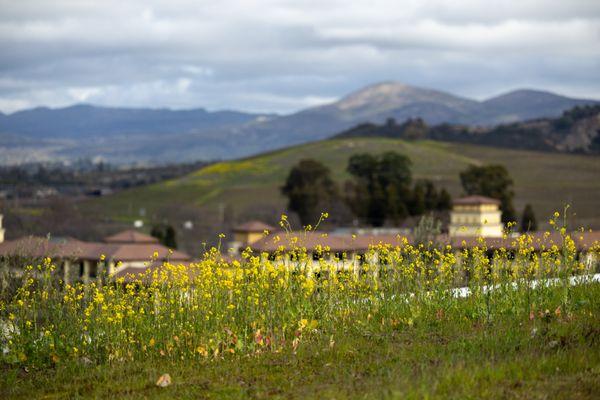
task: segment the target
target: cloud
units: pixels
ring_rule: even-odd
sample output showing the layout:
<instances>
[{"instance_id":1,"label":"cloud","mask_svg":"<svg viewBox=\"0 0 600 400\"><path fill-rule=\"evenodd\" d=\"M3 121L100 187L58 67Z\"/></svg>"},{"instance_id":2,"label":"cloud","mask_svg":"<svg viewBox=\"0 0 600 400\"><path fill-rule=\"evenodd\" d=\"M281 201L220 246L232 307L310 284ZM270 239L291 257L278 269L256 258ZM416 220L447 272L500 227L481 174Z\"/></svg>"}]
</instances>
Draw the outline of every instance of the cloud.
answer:
<instances>
[{"instance_id":1,"label":"cloud","mask_svg":"<svg viewBox=\"0 0 600 400\"><path fill-rule=\"evenodd\" d=\"M550 0L490 1L458 0L452 2L415 0L275 1L224 0L216 2L201 2L189 0L124 1L0 0L0 110L9 111L38 105L61 106L82 101L106 105L190 108L197 107L287 112L337 98L363 85L383 80L398 80L410 84L432 87L480 98L521 86L561 91L565 94L600 98L600 2L583 0L560 2Z\"/></svg>"}]
</instances>

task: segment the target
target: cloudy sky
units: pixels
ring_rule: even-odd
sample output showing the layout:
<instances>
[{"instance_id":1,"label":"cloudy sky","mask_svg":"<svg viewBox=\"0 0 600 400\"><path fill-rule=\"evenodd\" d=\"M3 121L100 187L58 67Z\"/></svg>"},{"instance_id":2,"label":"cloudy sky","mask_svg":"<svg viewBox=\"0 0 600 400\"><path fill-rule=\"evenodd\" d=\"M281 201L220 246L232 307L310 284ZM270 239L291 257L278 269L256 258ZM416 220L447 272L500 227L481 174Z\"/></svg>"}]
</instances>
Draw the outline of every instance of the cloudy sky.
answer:
<instances>
[{"instance_id":1,"label":"cloudy sky","mask_svg":"<svg viewBox=\"0 0 600 400\"><path fill-rule=\"evenodd\" d=\"M40 105L56 107L83 102L101 105L223 109L287 112L330 101L367 84L387 80L440 89L481 99L519 87L541 88L573 96L600 98L600 0L480 0L429 1L425 0L292 0L288 1L198 0L100 0L0 0L0 111L9 112Z\"/></svg>"}]
</instances>

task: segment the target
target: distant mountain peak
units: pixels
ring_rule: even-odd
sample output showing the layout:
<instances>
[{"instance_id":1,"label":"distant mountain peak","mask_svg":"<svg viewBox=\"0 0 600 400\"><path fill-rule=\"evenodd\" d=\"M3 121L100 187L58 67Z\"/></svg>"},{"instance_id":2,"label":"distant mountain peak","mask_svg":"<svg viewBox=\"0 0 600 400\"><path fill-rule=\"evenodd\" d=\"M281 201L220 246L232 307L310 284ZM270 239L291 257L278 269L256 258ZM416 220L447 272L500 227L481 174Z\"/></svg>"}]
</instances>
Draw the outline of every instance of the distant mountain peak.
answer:
<instances>
[{"instance_id":1,"label":"distant mountain peak","mask_svg":"<svg viewBox=\"0 0 600 400\"><path fill-rule=\"evenodd\" d=\"M346 111L350 111L367 107L371 109L378 109L382 111L403 107L415 103L440 103L453 106L463 103L473 103L473 101L452 95L444 92L431 89L408 85L403 83L391 81L384 81L364 88L349 94L334 104L339 110Z\"/></svg>"},{"instance_id":2,"label":"distant mountain peak","mask_svg":"<svg viewBox=\"0 0 600 400\"><path fill-rule=\"evenodd\" d=\"M415 92L421 89L397 82L389 81L385 81L365 87L357 91L351 93L345 96L340 100L336 104L338 108L343 110L361 107L367 104L380 103L393 101L397 101L400 97L405 96L410 92Z\"/></svg>"},{"instance_id":3,"label":"distant mountain peak","mask_svg":"<svg viewBox=\"0 0 600 400\"><path fill-rule=\"evenodd\" d=\"M559 95L555 93L548 91L533 89L516 89L493 97L488 99L483 102L485 103L501 101L514 101L535 99L539 101L539 99L569 99L565 96Z\"/></svg>"},{"instance_id":4,"label":"distant mountain peak","mask_svg":"<svg viewBox=\"0 0 600 400\"><path fill-rule=\"evenodd\" d=\"M595 104L599 104L597 100L579 99L571 98L547 91L531 89L517 89L485 100L481 104L491 112L496 114L495 118L491 120L494 124L515 122L530 119L537 118L558 116L564 111L578 105Z\"/></svg>"}]
</instances>

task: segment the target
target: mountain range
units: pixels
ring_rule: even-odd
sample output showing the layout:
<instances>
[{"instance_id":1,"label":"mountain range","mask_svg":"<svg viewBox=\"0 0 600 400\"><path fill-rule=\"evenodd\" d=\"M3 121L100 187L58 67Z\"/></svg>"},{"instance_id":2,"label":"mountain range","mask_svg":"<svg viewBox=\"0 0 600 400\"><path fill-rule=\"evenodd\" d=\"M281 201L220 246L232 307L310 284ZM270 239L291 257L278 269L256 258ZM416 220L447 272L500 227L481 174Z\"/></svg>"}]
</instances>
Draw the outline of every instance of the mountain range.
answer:
<instances>
[{"instance_id":1,"label":"mountain range","mask_svg":"<svg viewBox=\"0 0 600 400\"><path fill-rule=\"evenodd\" d=\"M289 115L259 114L234 111L207 111L203 109L184 110L113 108L79 105L59 109L37 108L9 114L0 114L0 164L34 161L100 157L114 163L146 162L159 163L205 159L229 159L326 138L360 123L382 123L391 118L400 121L418 117L432 126L441 123L488 127L544 117L556 117L566 110L576 106L600 103L596 100L576 99L538 90L516 90L481 102L436 90L416 87L394 82L383 82L358 90L333 103L306 109Z\"/></svg>"}]
</instances>

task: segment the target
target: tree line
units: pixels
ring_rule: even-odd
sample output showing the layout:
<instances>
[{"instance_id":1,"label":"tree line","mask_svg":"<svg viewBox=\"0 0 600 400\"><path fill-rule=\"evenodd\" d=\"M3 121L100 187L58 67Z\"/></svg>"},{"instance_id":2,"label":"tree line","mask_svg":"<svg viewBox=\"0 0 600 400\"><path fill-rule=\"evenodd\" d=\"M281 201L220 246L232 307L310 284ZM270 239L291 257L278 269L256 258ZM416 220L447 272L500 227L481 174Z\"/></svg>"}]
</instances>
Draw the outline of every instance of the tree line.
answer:
<instances>
[{"instance_id":1,"label":"tree line","mask_svg":"<svg viewBox=\"0 0 600 400\"><path fill-rule=\"evenodd\" d=\"M335 203L342 203L346 205L354 217L367 224L374 226L381 226L388 222L396 224L400 223L409 216L420 215L429 211L446 210L451 207L451 196L444 188L438 189L431 180L418 180L413 184L410 158L395 152L387 152L380 155L374 155L366 153L353 155L349 158L346 170L351 177L341 188L332 178L330 169L315 159L304 159L292 168L281 190L288 199L288 209L298 214L302 224L306 225L315 221L324 209L330 209Z\"/></svg>"},{"instance_id":2,"label":"tree line","mask_svg":"<svg viewBox=\"0 0 600 400\"><path fill-rule=\"evenodd\" d=\"M445 188L438 188L431 180L423 179L413 181L410 159L404 155L392 151L377 155L367 153L355 154L349 158L346 171L351 177L341 186L335 182L328 167L315 159L304 159L292 167L281 190L288 200L288 209L296 213L304 226L317 220L322 211L334 209L342 203L351 211L353 217L365 224L378 227L388 223L398 225L408 217L421 215L431 212L441 212L449 210L452 205L452 198ZM460 173L461 184L466 195L481 195L500 200L500 207L502 214L502 221L506 223L517 220L515 209L513 205L514 192L513 187L514 183L505 167L501 165L490 165L478 166L472 165ZM527 203L521 218L521 231L537 230L537 225L532 206Z\"/></svg>"}]
</instances>

